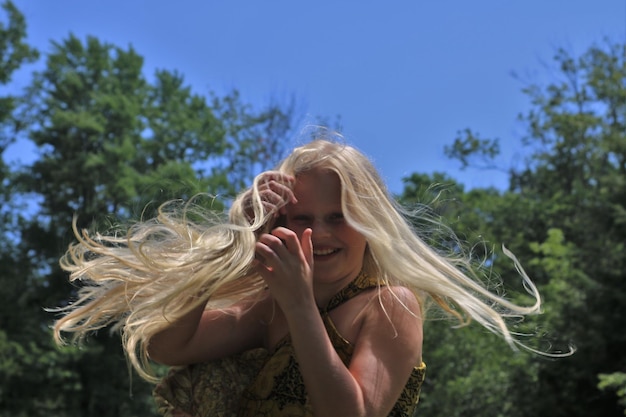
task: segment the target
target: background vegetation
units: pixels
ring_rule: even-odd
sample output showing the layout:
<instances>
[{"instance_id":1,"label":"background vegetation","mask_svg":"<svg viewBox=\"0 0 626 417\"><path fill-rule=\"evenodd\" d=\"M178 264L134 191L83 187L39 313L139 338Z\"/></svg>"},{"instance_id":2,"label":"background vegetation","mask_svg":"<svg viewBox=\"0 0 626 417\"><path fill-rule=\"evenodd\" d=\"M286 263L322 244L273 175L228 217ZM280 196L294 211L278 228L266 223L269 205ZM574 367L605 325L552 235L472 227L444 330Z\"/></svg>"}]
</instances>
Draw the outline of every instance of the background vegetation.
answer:
<instances>
[{"instance_id":1,"label":"background vegetation","mask_svg":"<svg viewBox=\"0 0 626 417\"><path fill-rule=\"evenodd\" d=\"M75 292L58 266L58 259L71 240L71 218L78 213L79 226L104 228L118 220L133 219L165 199L184 198L202 191L231 197L255 175L282 156L296 116L293 103L275 103L259 109L247 104L235 90L225 96L194 94L180 73L162 70L146 78L140 53L110 45L95 38L54 40L52 51L44 57L25 43L26 21L10 1L4 2L0 30L0 85L8 87L17 68L43 58L46 69L33 74L29 87L18 95L0 94L0 416L154 416L150 386L136 377L131 380L118 338L105 333L94 335L84 347L55 348L49 327L55 317L42 309L67 303ZM425 356L429 369L418 414L426 416L623 416L626 405L626 298L624 245L626 238L626 46L605 39L577 57L562 49L554 55L560 76L548 85L527 85L524 91L532 100L532 106L519 117L527 129L520 143L529 155L523 170L509 170L509 189L467 189L442 173L416 173L405 179L405 191L397 198L410 205L440 196L434 210L469 244L485 242L474 247L477 257L487 256L486 264L503 276L505 287L515 290L515 270L497 248L503 242L519 257L538 284L546 302L544 314L514 326L520 333L536 335L526 341L542 350L566 350L571 342L578 349L574 356L556 360L512 350L497 338L474 326L452 330L450 322L434 320L427 322ZM498 140L485 139L466 128L445 152L466 167L497 164ZM5 160L5 150L17 141L33 143L37 153L32 163L19 164ZM218 200L209 208L222 209Z\"/></svg>"}]
</instances>

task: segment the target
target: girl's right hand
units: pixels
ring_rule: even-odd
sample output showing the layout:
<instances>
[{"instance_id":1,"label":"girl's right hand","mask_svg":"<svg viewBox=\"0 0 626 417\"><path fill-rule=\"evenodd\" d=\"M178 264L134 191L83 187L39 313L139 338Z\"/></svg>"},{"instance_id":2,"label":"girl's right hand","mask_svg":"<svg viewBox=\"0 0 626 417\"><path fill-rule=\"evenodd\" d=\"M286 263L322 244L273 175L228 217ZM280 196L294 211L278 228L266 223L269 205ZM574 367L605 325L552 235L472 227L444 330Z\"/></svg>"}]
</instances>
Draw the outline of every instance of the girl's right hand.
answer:
<instances>
[{"instance_id":1,"label":"girl's right hand","mask_svg":"<svg viewBox=\"0 0 626 417\"><path fill-rule=\"evenodd\" d=\"M255 181L265 214L273 213L275 217L286 214L286 205L290 203L296 203L297 201L292 189L295 184L295 177L276 171L266 171L259 175ZM254 218L254 214L251 205L252 202L250 201L247 212L249 218ZM250 195L250 199L253 197Z\"/></svg>"}]
</instances>

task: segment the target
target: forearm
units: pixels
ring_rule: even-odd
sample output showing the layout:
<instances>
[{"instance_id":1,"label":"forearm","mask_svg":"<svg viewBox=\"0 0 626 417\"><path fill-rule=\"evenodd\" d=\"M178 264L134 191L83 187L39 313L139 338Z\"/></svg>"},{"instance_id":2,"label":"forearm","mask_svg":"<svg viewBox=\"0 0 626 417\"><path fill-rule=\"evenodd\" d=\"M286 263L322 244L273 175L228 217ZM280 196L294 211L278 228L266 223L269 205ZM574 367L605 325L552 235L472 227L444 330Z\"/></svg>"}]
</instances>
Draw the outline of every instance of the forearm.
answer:
<instances>
[{"instance_id":1,"label":"forearm","mask_svg":"<svg viewBox=\"0 0 626 417\"><path fill-rule=\"evenodd\" d=\"M151 359L157 362L167 365L177 365L185 361L185 347L194 336L198 328L205 306L202 304L192 310L184 316L150 338L148 348L148 353Z\"/></svg>"},{"instance_id":2,"label":"forearm","mask_svg":"<svg viewBox=\"0 0 626 417\"><path fill-rule=\"evenodd\" d=\"M316 306L302 306L287 316L292 341L309 398L316 416L362 416L366 414L362 390L356 380L344 364L332 345Z\"/></svg>"}]
</instances>

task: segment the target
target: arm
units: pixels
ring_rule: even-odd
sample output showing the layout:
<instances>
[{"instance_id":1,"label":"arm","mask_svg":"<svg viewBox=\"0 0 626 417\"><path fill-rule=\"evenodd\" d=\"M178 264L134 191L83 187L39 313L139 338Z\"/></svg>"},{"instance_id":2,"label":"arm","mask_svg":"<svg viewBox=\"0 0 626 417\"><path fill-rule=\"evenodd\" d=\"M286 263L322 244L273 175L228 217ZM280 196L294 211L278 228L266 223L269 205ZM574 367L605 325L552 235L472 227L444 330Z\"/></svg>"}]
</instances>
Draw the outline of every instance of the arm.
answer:
<instances>
[{"instance_id":1,"label":"arm","mask_svg":"<svg viewBox=\"0 0 626 417\"><path fill-rule=\"evenodd\" d=\"M151 338L148 348L149 355L152 360L170 366L178 366L207 361L228 356L233 354L264 345L266 327L264 318L268 297L260 301L245 300L225 309L205 310L204 305L198 307Z\"/></svg>"},{"instance_id":2,"label":"arm","mask_svg":"<svg viewBox=\"0 0 626 417\"><path fill-rule=\"evenodd\" d=\"M392 289L383 287L380 300L376 297L371 299L363 325L355 344L355 349L349 370L360 385L367 415L388 415L402 391L414 367L422 363L422 344L423 340L421 310L415 295L407 288L397 287Z\"/></svg>"},{"instance_id":3,"label":"arm","mask_svg":"<svg viewBox=\"0 0 626 417\"><path fill-rule=\"evenodd\" d=\"M246 350L262 344L266 328L260 324L264 315L264 309L268 307L268 297L257 305L248 299L227 309L215 310L205 310L205 306L199 306L161 332L151 338L148 348L149 358L167 365L182 365L210 360ZM274 218L284 213L285 204L296 201L292 189L295 179L291 176L275 171L268 171L261 174L255 181L265 213L274 213ZM244 216L246 222L255 216L252 207L252 188L241 196L231 211L230 216L231 221L236 223Z\"/></svg>"},{"instance_id":4,"label":"arm","mask_svg":"<svg viewBox=\"0 0 626 417\"><path fill-rule=\"evenodd\" d=\"M316 416L379 416L388 414L399 396L413 368L421 360L421 344L422 336L421 319L411 313L420 311L417 301L410 291L402 288L395 289L399 300L387 289L382 290L381 305L376 298L367 308L355 344L355 349L349 368L345 366L332 346L317 307L312 287L312 261L310 237L310 230L304 232L301 244L293 232L279 228L272 233L276 236L263 235L256 248L266 264L259 268L286 317L300 369ZM284 240L287 245L282 245L280 239Z\"/></svg>"},{"instance_id":5,"label":"arm","mask_svg":"<svg viewBox=\"0 0 626 417\"><path fill-rule=\"evenodd\" d=\"M389 315L388 319L377 298L371 300L355 345L355 349L349 368L345 367L333 348L317 310L303 307L287 314L292 341L297 354L299 364L315 414L322 416L387 416L400 395L413 368L421 359L421 321L412 315L390 294L388 289L384 289L381 301ZM408 291L400 291L400 299L413 311L419 311L415 297Z\"/></svg>"}]
</instances>

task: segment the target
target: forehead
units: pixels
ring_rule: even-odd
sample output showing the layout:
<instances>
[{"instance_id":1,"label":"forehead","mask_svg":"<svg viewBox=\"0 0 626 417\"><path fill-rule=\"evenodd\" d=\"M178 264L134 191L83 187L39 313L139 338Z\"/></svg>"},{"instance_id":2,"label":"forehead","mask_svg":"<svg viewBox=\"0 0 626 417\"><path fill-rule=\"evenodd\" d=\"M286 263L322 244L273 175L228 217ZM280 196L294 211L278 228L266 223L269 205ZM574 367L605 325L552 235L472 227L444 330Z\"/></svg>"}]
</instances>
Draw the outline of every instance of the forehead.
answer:
<instances>
[{"instance_id":1,"label":"forehead","mask_svg":"<svg viewBox=\"0 0 626 417\"><path fill-rule=\"evenodd\" d=\"M294 193L300 205L310 204L314 202L323 202L337 204L341 204L341 184L338 175L334 172L326 170L314 170L300 174L296 178L296 182L294 188Z\"/></svg>"}]
</instances>

